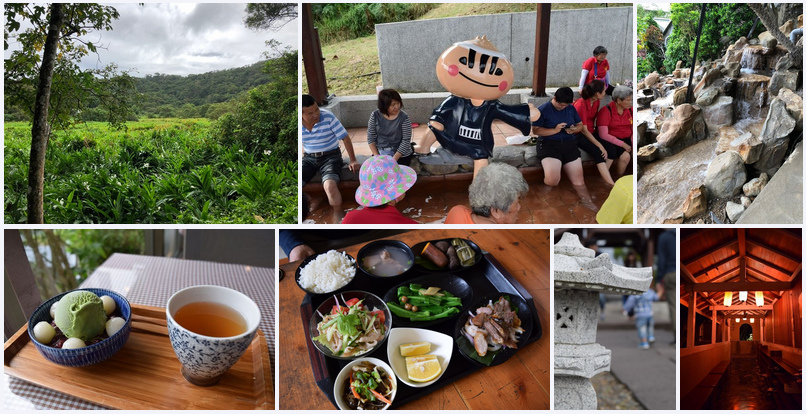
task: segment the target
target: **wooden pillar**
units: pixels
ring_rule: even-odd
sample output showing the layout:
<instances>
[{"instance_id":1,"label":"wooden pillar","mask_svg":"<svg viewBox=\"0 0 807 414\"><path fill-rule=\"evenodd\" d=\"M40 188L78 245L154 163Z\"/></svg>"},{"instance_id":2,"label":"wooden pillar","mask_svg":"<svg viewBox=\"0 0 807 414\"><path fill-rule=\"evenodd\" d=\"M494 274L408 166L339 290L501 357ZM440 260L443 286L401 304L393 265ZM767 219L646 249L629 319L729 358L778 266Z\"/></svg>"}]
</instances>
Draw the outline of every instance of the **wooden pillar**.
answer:
<instances>
[{"instance_id":1,"label":"wooden pillar","mask_svg":"<svg viewBox=\"0 0 807 414\"><path fill-rule=\"evenodd\" d=\"M303 62L310 96L311 94L319 105L325 105L328 94L324 65L320 43L317 30L313 23L313 17L311 13L311 3L303 3L302 34L302 46Z\"/></svg>"},{"instance_id":2,"label":"wooden pillar","mask_svg":"<svg viewBox=\"0 0 807 414\"><path fill-rule=\"evenodd\" d=\"M763 342L765 341L765 316L761 316L763 317L760 317L760 341Z\"/></svg>"},{"instance_id":3,"label":"wooden pillar","mask_svg":"<svg viewBox=\"0 0 807 414\"><path fill-rule=\"evenodd\" d=\"M795 321L794 300L792 290L793 289L789 290L787 295L788 297L788 307L790 312L791 342L791 346L795 348L796 347L795 338L795 332L796 328Z\"/></svg>"},{"instance_id":4,"label":"wooden pillar","mask_svg":"<svg viewBox=\"0 0 807 414\"><path fill-rule=\"evenodd\" d=\"M551 9L551 3L537 3L535 49L533 66L532 95L536 97L546 97L546 80L547 70L548 48L549 33Z\"/></svg>"},{"instance_id":5,"label":"wooden pillar","mask_svg":"<svg viewBox=\"0 0 807 414\"><path fill-rule=\"evenodd\" d=\"M712 316L711 337L711 344L715 344L717 341L716 342L717 324L717 312L714 308L712 311Z\"/></svg>"},{"instance_id":6,"label":"wooden pillar","mask_svg":"<svg viewBox=\"0 0 807 414\"><path fill-rule=\"evenodd\" d=\"M690 291L688 307L689 307L687 325L687 331L688 331L686 347L690 349L694 348L695 336L696 335L695 328L696 312L697 314L696 305L696 298L697 296L694 290L694 285L688 285L688 288Z\"/></svg>"}]
</instances>

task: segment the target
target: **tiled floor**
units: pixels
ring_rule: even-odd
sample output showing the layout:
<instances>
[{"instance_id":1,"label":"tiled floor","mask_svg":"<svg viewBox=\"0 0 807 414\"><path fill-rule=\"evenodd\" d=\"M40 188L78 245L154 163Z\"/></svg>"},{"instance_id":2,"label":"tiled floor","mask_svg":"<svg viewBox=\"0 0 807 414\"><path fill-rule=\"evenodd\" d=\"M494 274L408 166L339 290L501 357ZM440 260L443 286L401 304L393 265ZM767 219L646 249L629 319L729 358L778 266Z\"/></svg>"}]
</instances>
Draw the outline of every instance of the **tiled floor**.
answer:
<instances>
[{"instance_id":1,"label":"tiled floor","mask_svg":"<svg viewBox=\"0 0 807 414\"><path fill-rule=\"evenodd\" d=\"M521 208L518 218L518 223L529 224L596 224L596 213L582 205L570 182L564 177L559 186L547 193L544 190L542 170L538 167L522 169L523 174L529 185L530 189L520 202ZM406 216L422 223L442 223L449 209L456 205L468 205L468 188L472 179L472 173L444 176L422 176L398 206L399 210ZM333 219L333 212L327 201L321 184L312 183L302 189L311 197L312 209L306 223L331 223ZM584 167L586 182L593 201L598 207L602 205L611 190L602 180L593 164L585 163ZM342 213L358 208L354 198L358 182L342 182L339 186L343 198Z\"/></svg>"},{"instance_id":2,"label":"tiled floor","mask_svg":"<svg viewBox=\"0 0 807 414\"><path fill-rule=\"evenodd\" d=\"M548 192L544 192L543 175L541 167L529 167L521 170L530 187L529 193L520 201L521 206L518 223L531 224L596 224L596 213L582 205L570 182L564 176L559 186ZM442 223L449 209L456 205L468 205L468 188L472 179L471 173L442 176L420 176L418 181L397 207L404 215L422 223ZM333 212L326 199L321 184L312 183L302 189L311 197L312 209L307 219L309 223L331 223L333 219ZM593 201L598 207L603 204L611 189L601 179L594 163L584 162L585 181ZM371 155L367 142L366 128L348 128L356 155ZM339 186L343 199L342 214L358 207L354 197L358 182L342 182ZM493 126L495 145L507 145L506 137L521 134L518 130L500 121L494 121ZM417 143L426 131L426 125L420 125L413 129L413 141ZM630 172L633 165L628 166Z\"/></svg>"}]
</instances>

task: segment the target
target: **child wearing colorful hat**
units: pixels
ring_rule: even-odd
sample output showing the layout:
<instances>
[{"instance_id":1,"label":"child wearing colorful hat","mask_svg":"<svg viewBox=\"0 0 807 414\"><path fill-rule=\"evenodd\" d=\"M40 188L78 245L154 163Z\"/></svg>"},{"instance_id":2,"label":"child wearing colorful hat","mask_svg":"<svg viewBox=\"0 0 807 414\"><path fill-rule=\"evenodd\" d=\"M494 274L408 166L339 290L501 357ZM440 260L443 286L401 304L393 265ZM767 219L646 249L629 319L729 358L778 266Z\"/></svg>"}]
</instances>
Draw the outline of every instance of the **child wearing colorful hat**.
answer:
<instances>
[{"instance_id":1,"label":"child wearing colorful hat","mask_svg":"<svg viewBox=\"0 0 807 414\"><path fill-rule=\"evenodd\" d=\"M359 175L360 185L356 192L355 199L363 208L348 212L342 221L343 224L418 224L418 222L405 216L395 207L397 203L403 200L406 192L413 186L418 176L413 169L407 166L398 164L393 157L385 154L368 158L361 167Z\"/></svg>"}]
</instances>

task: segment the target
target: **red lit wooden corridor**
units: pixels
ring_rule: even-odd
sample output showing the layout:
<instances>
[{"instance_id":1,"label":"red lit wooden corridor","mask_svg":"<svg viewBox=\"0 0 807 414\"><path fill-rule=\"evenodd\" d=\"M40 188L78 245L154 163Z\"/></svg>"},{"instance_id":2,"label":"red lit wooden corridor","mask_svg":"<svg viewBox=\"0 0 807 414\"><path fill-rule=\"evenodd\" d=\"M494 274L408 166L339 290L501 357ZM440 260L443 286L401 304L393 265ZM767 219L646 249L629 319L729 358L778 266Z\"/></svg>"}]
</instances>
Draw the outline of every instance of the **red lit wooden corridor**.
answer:
<instances>
[{"instance_id":1,"label":"red lit wooden corridor","mask_svg":"<svg viewBox=\"0 0 807 414\"><path fill-rule=\"evenodd\" d=\"M681 409L714 409L725 410L748 409L802 409L801 367L802 363L802 229L681 229L681 258L680 315L681 349L680 353Z\"/></svg>"}]
</instances>

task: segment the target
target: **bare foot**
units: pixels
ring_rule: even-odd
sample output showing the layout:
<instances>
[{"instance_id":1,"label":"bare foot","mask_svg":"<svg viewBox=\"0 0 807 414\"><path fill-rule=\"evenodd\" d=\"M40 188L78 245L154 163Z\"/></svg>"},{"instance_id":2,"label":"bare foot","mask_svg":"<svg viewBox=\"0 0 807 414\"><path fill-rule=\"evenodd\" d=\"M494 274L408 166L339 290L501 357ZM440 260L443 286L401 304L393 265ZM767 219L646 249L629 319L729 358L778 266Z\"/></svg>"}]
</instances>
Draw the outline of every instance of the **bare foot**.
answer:
<instances>
[{"instance_id":1,"label":"bare foot","mask_svg":"<svg viewBox=\"0 0 807 414\"><path fill-rule=\"evenodd\" d=\"M336 206L331 206L332 210L332 214L331 221L332 224L341 224L342 220L344 217L344 210L343 210L341 205L334 205Z\"/></svg>"},{"instance_id":2,"label":"bare foot","mask_svg":"<svg viewBox=\"0 0 807 414\"><path fill-rule=\"evenodd\" d=\"M588 191L584 183L583 185L573 185L573 187L579 197L583 206L595 212L599 212L599 207L594 204Z\"/></svg>"}]
</instances>

